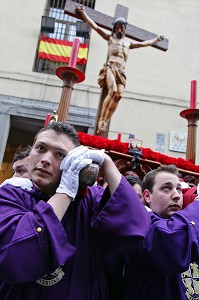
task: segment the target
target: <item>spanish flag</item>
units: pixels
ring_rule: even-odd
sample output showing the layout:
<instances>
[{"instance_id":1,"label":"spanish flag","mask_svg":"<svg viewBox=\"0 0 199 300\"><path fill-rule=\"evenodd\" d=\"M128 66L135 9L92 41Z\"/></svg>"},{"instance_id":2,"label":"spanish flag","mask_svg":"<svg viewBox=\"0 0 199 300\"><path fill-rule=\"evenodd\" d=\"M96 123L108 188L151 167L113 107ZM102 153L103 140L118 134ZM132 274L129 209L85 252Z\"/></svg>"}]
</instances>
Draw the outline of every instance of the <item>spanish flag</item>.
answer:
<instances>
[{"instance_id":1,"label":"spanish flag","mask_svg":"<svg viewBox=\"0 0 199 300\"><path fill-rule=\"evenodd\" d=\"M46 37L42 36L39 45L38 57L44 59L55 61L68 63L69 62L73 43L69 41L56 39ZM77 64L81 64L85 65L87 60L88 48L88 44L80 44L79 49L77 61Z\"/></svg>"}]
</instances>

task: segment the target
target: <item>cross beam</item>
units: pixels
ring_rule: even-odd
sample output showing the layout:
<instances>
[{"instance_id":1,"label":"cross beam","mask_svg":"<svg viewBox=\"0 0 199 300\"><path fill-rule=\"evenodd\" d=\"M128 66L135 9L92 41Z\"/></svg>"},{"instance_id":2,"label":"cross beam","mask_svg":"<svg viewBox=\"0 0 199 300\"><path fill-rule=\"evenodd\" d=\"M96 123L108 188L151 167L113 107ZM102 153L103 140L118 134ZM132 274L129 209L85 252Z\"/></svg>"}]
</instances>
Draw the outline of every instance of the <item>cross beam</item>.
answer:
<instances>
[{"instance_id":1,"label":"cross beam","mask_svg":"<svg viewBox=\"0 0 199 300\"><path fill-rule=\"evenodd\" d=\"M113 31L112 30L113 25L112 24L115 19L115 17L121 17L121 16L126 14L126 9L129 10L125 7L117 4L116 12L117 10L117 12L114 17L109 16L105 14L98 12L90 8L85 6L84 8L89 17L94 20L97 24L99 26L107 30ZM128 24L125 32L125 36L131 39L133 39L137 41L142 41L149 40L154 38L158 35L135 26L130 24ZM78 4L79 3L71 0L66 0L66 4L65 7L64 12L69 15L79 19L82 19L80 15L76 12L76 8ZM152 46L153 47L163 51L167 51L168 49L168 39L165 39L161 41Z\"/></svg>"}]
</instances>

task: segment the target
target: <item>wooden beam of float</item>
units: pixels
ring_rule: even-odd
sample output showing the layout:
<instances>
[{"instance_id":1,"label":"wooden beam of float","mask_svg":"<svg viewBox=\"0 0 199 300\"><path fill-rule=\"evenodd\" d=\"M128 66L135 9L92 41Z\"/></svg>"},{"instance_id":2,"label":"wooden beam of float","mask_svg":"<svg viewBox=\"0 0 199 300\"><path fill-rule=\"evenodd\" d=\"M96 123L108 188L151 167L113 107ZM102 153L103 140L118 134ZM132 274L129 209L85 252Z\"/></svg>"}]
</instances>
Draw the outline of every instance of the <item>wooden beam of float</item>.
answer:
<instances>
[{"instance_id":1,"label":"wooden beam of float","mask_svg":"<svg viewBox=\"0 0 199 300\"><path fill-rule=\"evenodd\" d=\"M192 79L191 83L190 102L190 108L185 110L181 111L180 116L188 120L188 128L187 143L186 156L186 160L191 160L194 164L196 159L196 155L197 127L197 123L199 119L199 109L196 108L197 102L197 81Z\"/></svg>"},{"instance_id":2,"label":"wooden beam of float","mask_svg":"<svg viewBox=\"0 0 199 300\"><path fill-rule=\"evenodd\" d=\"M187 143L186 156L186 160L190 160L195 164L196 157L196 153L197 129L197 125L199 118L199 109L185 109L187 110L183 110L180 114L180 116L188 120L188 128Z\"/></svg>"},{"instance_id":3,"label":"wooden beam of float","mask_svg":"<svg viewBox=\"0 0 199 300\"><path fill-rule=\"evenodd\" d=\"M73 87L75 83L79 83L83 81L84 81L85 77L84 73L78 69L77 70L76 65L78 54L79 46L80 42L78 38L74 38L71 54L68 66L63 66L56 69L56 74L59 78L63 80L62 92L59 104L58 111L58 121L66 121L68 118L69 109Z\"/></svg>"}]
</instances>

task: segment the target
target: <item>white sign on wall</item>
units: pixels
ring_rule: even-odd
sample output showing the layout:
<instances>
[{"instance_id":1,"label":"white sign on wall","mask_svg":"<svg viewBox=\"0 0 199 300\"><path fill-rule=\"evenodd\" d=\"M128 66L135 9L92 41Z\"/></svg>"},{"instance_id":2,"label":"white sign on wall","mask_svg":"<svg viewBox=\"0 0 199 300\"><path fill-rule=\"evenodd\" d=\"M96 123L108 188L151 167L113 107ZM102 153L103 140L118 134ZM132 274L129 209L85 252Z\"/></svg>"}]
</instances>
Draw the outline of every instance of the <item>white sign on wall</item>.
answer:
<instances>
[{"instance_id":1,"label":"white sign on wall","mask_svg":"<svg viewBox=\"0 0 199 300\"><path fill-rule=\"evenodd\" d=\"M169 145L169 150L179 152L186 153L187 139L187 133L183 132L175 131L171 130L170 132Z\"/></svg>"},{"instance_id":2,"label":"white sign on wall","mask_svg":"<svg viewBox=\"0 0 199 300\"><path fill-rule=\"evenodd\" d=\"M163 133L156 133L155 149L155 151L157 151L161 153L164 153L165 151L165 134Z\"/></svg>"}]
</instances>

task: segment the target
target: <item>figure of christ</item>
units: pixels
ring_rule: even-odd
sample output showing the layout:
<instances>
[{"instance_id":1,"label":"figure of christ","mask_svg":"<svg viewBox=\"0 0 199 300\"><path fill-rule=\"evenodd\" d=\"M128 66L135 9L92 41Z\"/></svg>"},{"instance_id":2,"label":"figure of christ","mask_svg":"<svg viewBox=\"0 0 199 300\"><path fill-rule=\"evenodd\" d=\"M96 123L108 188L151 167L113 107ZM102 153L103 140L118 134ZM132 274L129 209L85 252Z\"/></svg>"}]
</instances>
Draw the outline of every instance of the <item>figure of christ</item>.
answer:
<instances>
[{"instance_id":1,"label":"figure of christ","mask_svg":"<svg viewBox=\"0 0 199 300\"><path fill-rule=\"evenodd\" d=\"M78 5L75 10L82 16L83 20L103 38L108 42L108 51L107 60L103 67L99 73L98 83L101 88L107 87L108 93L106 97L103 102L100 118L98 124L98 133L106 132L108 124L113 114L116 110L125 88L126 82L125 68L128 57L129 49L151 46L159 41L163 40L165 36L158 36L154 39L148 40L141 42L135 41L131 41L125 38L125 33L127 22L124 18L120 17L115 20L113 24L112 34L107 33L98 26L86 13L82 5Z\"/></svg>"}]
</instances>

